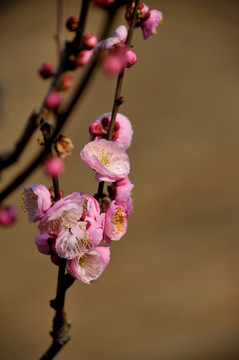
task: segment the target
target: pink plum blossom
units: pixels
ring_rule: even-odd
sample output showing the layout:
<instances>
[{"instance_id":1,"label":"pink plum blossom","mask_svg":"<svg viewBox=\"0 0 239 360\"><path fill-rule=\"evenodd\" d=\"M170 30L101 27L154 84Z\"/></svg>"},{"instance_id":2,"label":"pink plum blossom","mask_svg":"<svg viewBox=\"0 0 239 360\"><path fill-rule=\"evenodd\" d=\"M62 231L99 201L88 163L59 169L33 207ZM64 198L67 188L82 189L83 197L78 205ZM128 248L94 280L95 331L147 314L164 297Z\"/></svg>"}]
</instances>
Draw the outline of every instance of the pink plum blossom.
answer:
<instances>
[{"instance_id":1,"label":"pink plum blossom","mask_svg":"<svg viewBox=\"0 0 239 360\"><path fill-rule=\"evenodd\" d=\"M103 139L99 139L88 143L81 152L81 157L84 162L90 167L96 171L96 181L115 181L123 178L128 175L130 169L129 160L128 156L125 151L113 142Z\"/></svg>"},{"instance_id":2,"label":"pink plum blossom","mask_svg":"<svg viewBox=\"0 0 239 360\"><path fill-rule=\"evenodd\" d=\"M94 50L96 56L101 62L103 67L106 72L113 75L118 74L123 71L127 63L129 66L129 62L126 58L126 53L128 48L125 44L128 34L128 30L124 25L120 25L115 31L112 37L102 40L97 44ZM132 62L131 66L134 64Z\"/></svg>"},{"instance_id":3,"label":"pink plum blossom","mask_svg":"<svg viewBox=\"0 0 239 360\"><path fill-rule=\"evenodd\" d=\"M112 201L109 206L105 214L104 235L104 241L107 245L108 244L113 240L120 240L122 236L126 233L127 227L127 215L124 208L121 206L116 205L116 201Z\"/></svg>"},{"instance_id":4,"label":"pink plum blossom","mask_svg":"<svg viewBox=\"0 0 239 360\"><path fill-rule=\"evenodd\" d=\"M0 207L0 225L5 226L10 226L14 223L15 223L18 218L18 214L16 210L16 209L11 206L3 206L5 207Z\"/></svg>"},{"instance_id":5,"label":"pink plum blossom","mask_svg":"<svg viewBox=\"0 0 239 360\"><path fill-rule=\"evenodd\" d=\"M97 247L90 251L85 252L71 260L67 260L66 266L68 271L74 278L79 280L87 284L90 284L96 281L102 274L105 268L108 264L110 259L110 251L109 247Z\"/></svg>"},{"instance_id":6,"label":"pink plum blossom","mask_svg":"<svg viewBox=\"0 0 239 360\"><path fill-rule=\"evenodd\" d=\"M41 219L39 224L39 228L41 232L46 232L50 234L58 234L64 228L68 229L74 227L80 219L83 212L83 204L84 200L79 192L75 192L61 199L54 204L45 214Z\"/></svg>"},{"instance_id":7,"label":"pink plum blossom","mask_svg":"<svg viewBox=\"0 0 239 360\"><path fill-rule=\"evenodd\" d=\"M121 43L125 43L126 40L128 35L128 29L123 25L119 25L121 26L117 27L112 37L107 38L100 41L95 47L94 52L96 56L100 51L109 50L114 46Z\"/></svg>"},{"instance_id":8,"label":"pink plum blossom","mask_svg":"<svg viewBox=\"0 0 239 360\"><path fill-rule=\"evenodd\" d=\"M102 239L103 235L103 227L94 220L94 219L86 217L85 221L79 221L75 227L68 229L62 229L55 241L54 250L59 257L68 259L69 260L73 259L77 256L79 256L86 251L91 250L98 245Z\"/></svg>"},{"instance_id":9,"label":"pink plum blossom","mask_svg":"<svg viewBox=\"0 0 239 360\"><path fill-rule=\"evenodd\" d=\"M83 213L84 217L86 216L90 217L94 219L97 219L100 214L100 207L98 202L95 198L91 196L86 194L82 194L82 198L84 199L83 208Z\"/></svg>"},{"instance_id":10,"label":"pink plum blossom","mask_svg":"<svg viewBox=\"0 0 239 360\"><path fill-rule=\"evenodd\" d=\"M123 114L117 113L115 121L115 125L113 134L112 141L116 143L122 148L126 150L130 147L133 133L132 126L130 120L125 116ZM93 123L93 124L97 124L97 123L101 125L101 134L97 133L98 134L95 134L90 131L90 140L98 140L103 137L106 136L110 126L111 117L112 113L110 112L111 113L106 113L98 117Z\"/></svg>"},{"instance_id":11,"label":"pink plum blossom","mask_svg":"<svg viewBox=\"0 0 239 360\"><path fill-rule=\"evenodd\" d=\"M126 178L117 181L112 184L108 189L111 196L115 201L116 205L120 205L124 208L127 213L129 216L133 209L133 205L131 197L131 192L134 186L130 181L128 177L124 177Z\"/></svg>"},{"instance_id":12,"label":"pink plum blossom","mask_svg":"<svg viewBox=\"0 0 239 360\"><path fill-rule=\"evenodd\" d=\"M146 14L145 21L142 22L142 28L144 39L148 39L152 35L157 33L156 30L157 26L163 21L163 16L162 12L155 9L149 9L148 13Z\"/></svg>"},{"instance_id":13,"label":"pink plum blossom","mask_svg":"<svg viewBox=\"0 0 239 360\"><path fill-rule=\"evenodd\" d=\"M48 189L44 186L40 184L32 184L34 185L29 185L25 186L22 193L23 193L25 206L28 212L29 216L29 218L28 216L30 222L35 222L41 219L42 217L51 206L52 204L51 199L51 195Z\"/></svg>"},{"instance_id":14,"label":"pink plum blossom","mask_svg":"<svg viewBox=\"0 0 239 360\"><path fill-rule=\"evenodd\" d=\"M136 27L140 27L142 23L143 19L144 20L147 13L149 9L149 8L146 4L142 3L140 3L138 8L137 15ZM125 17L129 26L131 23L131 21L135 5L135 2L130 2L132 3L129 3L126 10Z\"/></svg>"},{"instance_id":15,"label":"pink plum blossom","mask_svg":"<svg viewBox=\"0 0 239 360\"><path fill-rule=\"evenodd\" d=\"M54 249L56 253L59 257L69 259L67 260L73 259L77 256L79 256L82 252L92 248L93 246L87 234L86 225L88 223L80 221L77 225L72 228L68 229L63 228L60 232L56 239Z\"/></svg>"}]
</instances>

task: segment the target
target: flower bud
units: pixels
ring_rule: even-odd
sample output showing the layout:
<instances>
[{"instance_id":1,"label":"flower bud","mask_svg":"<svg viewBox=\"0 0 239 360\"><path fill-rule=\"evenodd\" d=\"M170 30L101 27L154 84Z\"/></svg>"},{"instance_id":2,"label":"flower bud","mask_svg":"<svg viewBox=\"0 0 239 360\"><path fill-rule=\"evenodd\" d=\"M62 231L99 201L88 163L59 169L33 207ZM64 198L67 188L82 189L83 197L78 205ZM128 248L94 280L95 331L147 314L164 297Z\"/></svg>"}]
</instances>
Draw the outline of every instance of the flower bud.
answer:
<instances>
[{"instance_id":1,"label":"flower bud","mask_svg":"<svg viewBox=\"0 0 239 360\"><path fill-rule=\"evenodd\" d=\"M51 176L54 177L61 175L64 171L65 167L64 163L62 159L56 156L49 156L44 160L43 164L44 172L45 170L46 174Z\"/></svg>"},{"instance_id":2,"label":"flower bud","mask_svg":"<svg viewBox=\"0 0 239 360\"><path fill-rule=\"evenodd\" d=\"M83 45L86 50L91 50L95 47L98 42L98 40L96 36L91 34L87 34L83 35Z\"/></svg>"},{"instance_id":3,"label":"flower bud","mask_svg":"<svg viewBox=\"0 0 239 360\"><path fill-rule=\"evenodd\" d=\"M129 68L135 64L137 60L137 57L134 51L129 49L125 53L125 65L128 69Z\"/></svg>"},{"instance_id":4,"label":"flower bud","mask_svg":"<svg viewBox=\"0 0 239 360\"><path fill-rule=\"evenodd\" d=\"M50 109L57 109L60 104L62 100L62 99L59 93L57 92L50 92L52 93L48 94L45 100L45 106Z\"/></svg>"},{"instance_id":5,"label":"flower bud","mask_svg":"<svg viewBox=\"0 0 239 360\"><path fill-rule=\"evenodd\" d=\"M73 81L72 77L70 76L72 75L70 75L66 73L67 74L64 74L62 78L58 87L59 92L61 90L67 90L71 88Z\"/></svg>"},{"instance_id":6,"label":"flower bud","mask_svg":"<svg viewBox=\"0 0 239 360\"><path fill-rule=\"evenodd\" d=\"M94 4L98 5L100 7L105 9L106 8L113 3L114 3L114 0L92 0Z\"/></svg>"},{"instance_id":7,"label":"flower bud","mask_svg":"<svg viewBox=\"0 0 239 360\"><path fill-rule=\"evenodd\" d=\"M124 65L121 56L115 53L115 54L110 55L106 56L102 63L102 66L103 68L108 74L113 75L118 75L124 69Z\"/></svg>"},{"instance_id":8,"label":"flower bud","mask_svg":"<svg viewBox=\"0 0 239 360\"><path fill-rule=\"evenodd\" d=\"M79 18L73 16L68 18L66 23L66 27L69 31L73 32L77 30L79 23L80 19L79 21Z\"/></svg>"},{"instance_id":9,"label":"flower bud","mask_svg":"<svg viewBox=\"0 0 239 360\"><path fill-rule=\"evenodd\" d=\"M93 50L86 50L84 49L80 51L77 56L75 61L77 65L77 66L81 66L86 65L89 61L93 53Z\"/></svg>"},{"instance_id":10,"label":"flower bud","mask_svg":"<svg viewBox=\"0 0 239 360\"><path fill-rule=\"evenodd\" d=\"M49 78L54 74L54 70L53 66L49 63L43 63L43 65L42 63L38 69L38 72L40 76L44 79L48 79Z\"/></svg>"},{"instance_id":11,"label":"flower bud","mask_svg":"<svg viewBox=\"0 0 239 360\"><path fill-rule=\"evenodd\" d=\"M146 4L142 3L140 3L138 9L137 14L136 27L137 27L141 26L142 22L143 21L144 21L146 15L149 9L149 8ZM130 26L131 22L131 21L135 5L135 2L132 2L128 4L125 15L125 18Z\"/></svg>"},{"instance_id":12,"label":"flower bud","mask_svg":"<svg viewBox=\"0 0 239 360\"><path fill-rule=\"evenodd\" d=\"M103 128L101 124L97 122L94 122L90 125L89 130L90 134L93 136L97 136L102 134L102 132Z\"/></svg>"},{"instance_id":13,"label":"flower bud","mask_svg":"<svg viewBox=\"0 0 239 360\"><path fill-rule=\"evenodd\" d=\"M17 218L18 218L18 214L16 210L12 207L10 206L0 207L0 225L8 227L9 226L16 222Z\"/></svg>"}]
</instances>

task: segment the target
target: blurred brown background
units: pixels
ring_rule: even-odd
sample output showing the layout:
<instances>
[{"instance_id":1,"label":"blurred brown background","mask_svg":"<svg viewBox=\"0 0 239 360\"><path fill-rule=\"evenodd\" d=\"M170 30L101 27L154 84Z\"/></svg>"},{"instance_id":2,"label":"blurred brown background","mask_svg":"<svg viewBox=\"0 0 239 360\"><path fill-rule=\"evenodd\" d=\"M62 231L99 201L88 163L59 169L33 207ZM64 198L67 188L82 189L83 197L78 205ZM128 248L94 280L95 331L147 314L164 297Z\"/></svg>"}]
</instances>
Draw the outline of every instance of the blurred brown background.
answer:
<instances>
[{"instance_id":1,"label":"blurred brown background","mask_svg":"<svg viewBox=\"0 0 239 360\"><path fill-rule=\"evenodd\" d=\"M129 220L128 234L119 242L113 244L110 264L98 282L90 286L78 282L68 291L66 304L67 314L72 319L71 340L56 359L118 360L239 360L239 224L239 172L238 168L239 148L238 96L239 86L239 0L149 0L147 4L164 12L164 21L159 30L159 35L144 41L140 29L135 32L134 41L138 62L131 70L127 70L123 86L126 101L120 111L131 119L134 129L133 143L129 151L131 162L130 178L134 185L135 209ZM36 225L28 223L26 214L22 208L21 188L18 188L5 203L15 204L20 213L20 219L13 228L1 231L0 312L0 360L27 360L38 359L50 343L49 331L52 325L53 311L48 305L55 292L57 270L48 257L37 252L33 239L38 233ZM21 132L31 110L40 104L49 84L39 79L36 69L44 61L56 62L56 49L53 37L56 26L55 14L56 0L0 1L0 30L1 150L10 150ZM64 130L65 135L71 137L75 147L72 157L66 159L67 172L59 179L66 195L77 190L93 195L97 188L92 171L80 160L80 151L88 140L88 125L98 116L111 110L116 80L106 77L100 69ZM2 185L7 184L11 178L38 150L36 143L39 132L26 150L20 162L2 174ZM87 31L98 33L104 12L94 7L89 18ZM39 168L24 184L41 183L50 186L50 181ZM81 1L68 0L67 16L77 15ZM122 10L115 24L125 24Z\"/></svg>"}]
</instances>

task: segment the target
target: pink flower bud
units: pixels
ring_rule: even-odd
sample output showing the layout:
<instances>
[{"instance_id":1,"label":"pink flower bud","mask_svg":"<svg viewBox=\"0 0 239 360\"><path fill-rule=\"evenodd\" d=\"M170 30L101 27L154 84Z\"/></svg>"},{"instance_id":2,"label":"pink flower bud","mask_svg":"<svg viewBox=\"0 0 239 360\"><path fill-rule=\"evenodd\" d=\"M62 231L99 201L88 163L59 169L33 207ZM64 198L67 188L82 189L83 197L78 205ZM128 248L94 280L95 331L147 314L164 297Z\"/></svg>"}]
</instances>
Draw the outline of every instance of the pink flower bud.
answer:
<instances>
[{"instance_id":1,"label":"pink flower bud","mask_svg":"<svg viewBox=\"0 0 239 360\"><path fill-rule=\"evenodd\" d=\"M16 210L12 207L10 206L0 207L0 225L8 227L9 226L16 222L16 221L18 218L18 214Z\"/></svg>"},{"instance_id":2,"label":"pink flower bud","mask_svg":"<svg viewBox=\"0 0 239 360\"><path fill-rule=\"evenodd\" d=\"M64 163L62 159L56 156L49 156L44 160L43 165L44 170L46 173L47 174L53 177L55 177L61 175L64 171L65 167Z\"/></svg>"},{"instance_id":3,"label":"pink flower bud","mask_svg":"<svg viewBox=\"0 0 239 360\"><path fill-rule=\"evenodd\" d=\"M77 30L79 23L79 18L73 16L68 18L66 23L66 27L69 31L73 32Z\"/></svg>"},{"instance_id":4,"label":"pink flower bud","mask_svg":"<svg viewBox=\"0 0 239 360\"><path fill-rule=\"evenodd\" d=\"M59 90L67 90L71 88L73 81L72 77L70 77L72 76L68 74L64 74L61 81L59 88Z\"/></svg>"},{"instance_id":5,"label":"pink flower bud","mask_svg":"<svg viewBox=\"0 0 239 360\"><path fill-rule=\"evenodd\" d=\"M57 92L50 92L52 93L48 94L45 100L45 106L50 109L57 109L60 104L62 100L62 99L59 93Z\"/></svg>"},{"instance_id":6,"label":"pink flower bud","mask_svg":"<svg viewBox=\"0 0 239 360\"><path fill-rule=\"evenodd\" d=\"M93 50L86 50L84 49L80 51L77 56L75 60L75 62L77 66L81 66L86 65L89 61L93 53Z\"/></svg>"},{"instance_id":7,"label":"pink flower bud","mask_svg":"<svg viewBox=\"0 0 239 360\"><path fill-rule=\"evenodd\" d=\"M38 72L41 77L45 79L47 79L51 77L54 73L54 69L52 65L49 63L43 63L43 65L42 63L38 69Z\"/></svg>"},{"instance_id":8,"label":"pink flower bud","mask_svg":"<svg viewBox=\"0 0 239 360\"><path fill-rule=\"evenodd\" d=\"M102 134L102 132L103 128L101 124L97 122L94 122L90 125L89 130L90 134L93 136L97 136Z\"/></svg>"},{"instance_id":9,"label":"pink flower bud","mask_svg":"<svg viewBox=\"0 0 239 360\"><path fill-rule=\"evenodd\" d=\"M96 36L91 34L86 34L84 35L83 36L83 44L85 49L87 50L91 50L95 47L98 42L98 40Z\"/></svg>"},{"instance_id":10,"label":"pink flower bud","mask_svg":"<svg viewBox=\"0 0 239 360\"><path fill-rule=\"evenodd\" d=\"M105 9L106 8L110 5L114 3L114 0L92 0L93 3L100 7Z\"/></svg>"},{"instance_id":11,"label":"pink flower bud","mask_svg":"<svg viewBox=\"0 0 239 360\"><path fill-rule=\"evenodd\" d=\"M129 49L125 53L125 65L128 69L129 68L135 64L137 60L137 57L134 51Z\"/></svg>"},{"instance_id":12,"label":"pink flower bud","mask_svg":"<svg viewBox=\"0 0 239 360\"><path fill-rule=\"evenodd\" d=\"M35 243L38 249L38 251L46 255L49 255L51 251L51 247L50 243L54 241L54 239L52 239L50 235L46 233L43 233L35 237Z\"/></svg>"},{"instance_id":13,"label":"pink flower bud","mask_svg":"<svg viewBox=\"0 0 239 360\"><path fill-rule=\"evenodd\" d=\"M124 70L124 63L121 55L119 54L115 54L111 55L111 54L107 56L106 56L102 63L102 66L103 68L108 74L113 75L117 75Z\"/></svg>"}]
</instances>

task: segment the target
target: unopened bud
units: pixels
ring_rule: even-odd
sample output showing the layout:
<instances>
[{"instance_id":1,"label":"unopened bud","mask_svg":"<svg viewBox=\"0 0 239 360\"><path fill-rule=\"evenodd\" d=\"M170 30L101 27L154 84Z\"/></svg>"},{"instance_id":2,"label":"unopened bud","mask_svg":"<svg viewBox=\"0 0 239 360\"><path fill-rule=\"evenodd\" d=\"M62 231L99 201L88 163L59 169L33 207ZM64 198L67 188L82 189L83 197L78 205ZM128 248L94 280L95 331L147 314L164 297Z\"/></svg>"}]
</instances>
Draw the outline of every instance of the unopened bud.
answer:
<instances>
[{"instance_id":1,"label":"unopened bud","mask_svg":"<svg viewBox=\"0 0 239 360\"><path fill-rule=\"evenodd\" d=\"M86 50L91 50L95 47L98 42L98 40L96 36L91 34L87 34L83 35L83 45Z\"/></svg>"},{"instance_id":2,"label":"unopened bud","mask_svg":"<svg viewBox=\"0 0 239 360\"><path fill-rule=\"evenodd\" d=\"M122 72L123 68L124 68L122 60L122 57L116 54L114 55L110 55L106 56L102 63L102 66L103 68L108 74L113 75L117 75Z\"/></svg>"},{"instance_id":3,"label":"unopened bud","mask_svg":"<svg viewBox=\"0 0 239 360\"><path fill-rule=\"evenodd\" d=\"M43 164L44 172L45 170L46 174L51 176L54 177L61 175L64 171L65 167L64 163L62 159L56 156L49 156L44 160Z\"/></svg>"},{"instance_id":4,"label":"unopened bud","mask_svg":"<svg viewBox=\"0 0 239 360\"><path fill-rule=\"evenodd\" d=\"M75 61L77 65L77 66L81 66L86 65L89 61L93 53L93 50L86 50L84 49L80 51L77 56Z\"/></svg>"},{"instance_id":5,"label":"unopened bud","mask_svg":"<svg viewBox=\"0 0 239 360\"><path fill-rule=\"evenodd\" d=\"M38 69L38 72L41 77L45 79L47 79L51 77L54 73L54 69L52 65L49 63L43 63L43 65L42 63Z\"/></svg>"},{"instance_id":6,"label":"unopened bud","mask_svg":"<svg viewBox=\"0 0 239 360\"><path fill-rule=\"evenodd\" d=\"M73 32L77 30L79 23L80 19L79 21L79 18L73 16L68 18L66 23L66 27L69 31Z\"/></svg>"},{"instance_id":7,"label":"unopened bud","mask_svg":"<svg viewBox=\"0 0 239 360\"><path fill-rule=\"evenodd\" d=\"M114 3L115 0L92 0L93 2L94 3L100 7L105 9L106 8L113 3Z\"/></svg>"},{"instance_id":8,"label":"unopened bud","mask_svg":"<svg viewBox=\"0 0 239 360\"><path fill-rule=\"evenodd\" d=\"M45 106L50 109L57 109L60 104L62 100L60 94L57 92L50 92L52 93L48 94L45 100Z\"/></svg>"},{"instance_id":9,"label":"unopened bud","mask_svg":"<svg viewBox=\"0 0 239 360\"><path fill-rule=\"evenodd\" d=\"M134 51L129 49L125 53L125 65L128 69L129 68L135 64L137 60L137 57Z\"/></svg>"},{"instance_id":10,"label":"unopened bud","mask_svg":"<svg viewBox=\"0 0 239 360\"><path fill-rule=\"evenodd\" d=\"M61 90L67 90L71 88L73 81L72 76L68 74L64 74L62 78L58 87L59 92Z\"/></svg>"},{"instance_id":11,"label":"unopened bud","mask_svg":"<svg viewBox=\"0 0 239 360\"><path fill-rule=\"evenodd\" d=\"M90 134L93 136L97 136L102 134L103 127L102 127L101 123L97 122L94 122L90 125L89 130Z\"/></svg>"},{"instance_id":12,"label":"unopened bud","mask_svg":"<svg viewBox=\"0 0 239 360\"><path fill-rule=\"evenodd\" d=\"M12 207L10 206L0 207L0 225L7 227L15 223L18 218L18 214L16 210Z\"/></svg>"}]
</instances>

